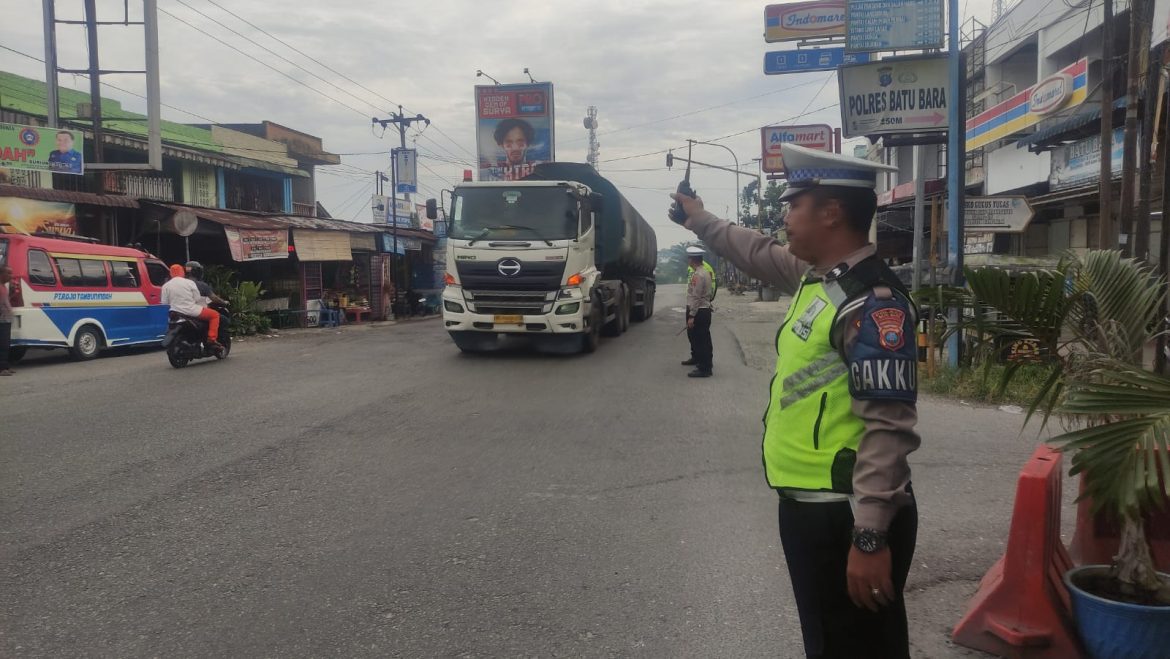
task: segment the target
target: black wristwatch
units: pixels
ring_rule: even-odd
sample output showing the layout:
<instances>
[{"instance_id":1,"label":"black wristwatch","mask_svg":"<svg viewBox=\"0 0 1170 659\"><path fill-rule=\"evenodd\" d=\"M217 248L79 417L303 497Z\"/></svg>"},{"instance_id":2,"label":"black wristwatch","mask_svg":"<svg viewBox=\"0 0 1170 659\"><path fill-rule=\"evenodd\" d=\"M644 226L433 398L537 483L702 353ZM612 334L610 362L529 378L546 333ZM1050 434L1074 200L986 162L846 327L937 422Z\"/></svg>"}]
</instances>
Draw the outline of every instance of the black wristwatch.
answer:
<instances>
[{"instance_id":1,"label":"black wristwatch","mask_svg":"<svg viewBox=\"0 0 1170 659\"><path fill-rule=\"evenodd\" d=\"M881 551L887 547L887 533L885 532L867 528L854 528L852 532L852 542L854 546L862 552L868 554L872 554Z\"/></svg>"}]
</instances>

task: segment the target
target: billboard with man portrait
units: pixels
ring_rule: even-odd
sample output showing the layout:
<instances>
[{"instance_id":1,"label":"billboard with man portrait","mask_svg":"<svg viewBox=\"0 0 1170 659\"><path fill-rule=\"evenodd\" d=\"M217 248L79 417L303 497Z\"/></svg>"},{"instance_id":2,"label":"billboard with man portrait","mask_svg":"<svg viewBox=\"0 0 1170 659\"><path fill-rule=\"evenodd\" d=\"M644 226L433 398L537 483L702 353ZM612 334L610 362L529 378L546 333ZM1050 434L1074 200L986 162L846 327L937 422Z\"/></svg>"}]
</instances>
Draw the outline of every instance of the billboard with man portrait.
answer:
<instances>
[{"instance_id":1,"label":"billboard with man portrait","mask_svg":"<svg viewBox=\"0 0 1170 659\"><path fill-rule=\"evenodd\" d=\"M553 85L549 83L476 86L478 177L479 181L518 180L529 175L536 164L555 160L554 141Z\"/></svg>"},{"instance_id":2,"label":"billboard with man portrait","mask_svg":"<svg viewBox=\"0 0 1170 659\"><path fill-rule=\"evenodd\" d=\"M17 169L79 175L84 174L83 139L82 131L39 127L5 123L0 123L0 168Z\"/></svg>"}]
</instances>

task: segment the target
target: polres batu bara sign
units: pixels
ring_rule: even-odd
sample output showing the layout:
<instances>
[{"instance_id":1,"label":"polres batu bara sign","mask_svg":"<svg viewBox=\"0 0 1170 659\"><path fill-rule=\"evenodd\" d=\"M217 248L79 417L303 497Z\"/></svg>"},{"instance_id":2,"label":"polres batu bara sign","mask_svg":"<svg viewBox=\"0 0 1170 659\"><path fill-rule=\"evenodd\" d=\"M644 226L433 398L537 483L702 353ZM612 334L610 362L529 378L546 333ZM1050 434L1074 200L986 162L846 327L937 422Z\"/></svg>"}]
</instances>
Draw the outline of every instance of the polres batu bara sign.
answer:
<instances>
[{"instance_id":1,"label":"polres batu bara sign","mask_svg":"<svg viewBox=\"0 0 1170 659\"><path fill-rule=\"evenodd\" d=\"M840 69L839 76L843 135L848 138L878 134L944 132L947 127L947 112L948 62L946 56L928 55L907 58L887 59L871 63L845 66Z\"/></svg>"}]
</instances>

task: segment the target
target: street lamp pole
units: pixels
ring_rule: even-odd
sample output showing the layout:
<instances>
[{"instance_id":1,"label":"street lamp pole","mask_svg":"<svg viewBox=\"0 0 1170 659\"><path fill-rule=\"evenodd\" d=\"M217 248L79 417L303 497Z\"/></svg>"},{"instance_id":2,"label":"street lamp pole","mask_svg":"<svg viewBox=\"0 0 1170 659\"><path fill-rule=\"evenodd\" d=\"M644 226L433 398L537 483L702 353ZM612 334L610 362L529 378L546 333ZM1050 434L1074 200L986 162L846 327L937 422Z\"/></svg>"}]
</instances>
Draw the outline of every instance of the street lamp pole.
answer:
<instances>
[{"instance_id":1,"label":"street lamp pole","mask_svg":"<svg viewBox=\"0 0 1170 659\"><path fill-rule=\"evenodd\" d=\"M736 187L735 195L737 212L737 219L739 219L740 195L741 194L739 164L736 154L728 147L722 144L710 142L688 139L688 143L693 144L702 144L719 147L728 151L732 156L735 163Z\"/></svg>"}]
</instances>

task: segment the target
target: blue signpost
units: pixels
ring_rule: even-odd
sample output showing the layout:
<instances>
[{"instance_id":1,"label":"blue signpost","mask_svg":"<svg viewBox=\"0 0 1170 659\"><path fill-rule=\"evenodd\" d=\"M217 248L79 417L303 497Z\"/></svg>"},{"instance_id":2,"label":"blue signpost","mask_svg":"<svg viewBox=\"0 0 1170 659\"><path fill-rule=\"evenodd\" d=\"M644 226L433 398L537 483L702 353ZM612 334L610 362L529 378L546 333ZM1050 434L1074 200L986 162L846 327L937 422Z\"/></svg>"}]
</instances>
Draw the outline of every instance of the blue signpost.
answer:
<instances>
[{"instance_id":1,"label":"blue signpost","mask_svg":"<svg viewBox=\"0 0 1170 659\"><path fill-rule=\"evenodd\" d=\"M764 74L769 75L818 71L832 71L845 64L853 64L866 63L870 61L869 53L846 53L844 47L828 47L826 48L767 52L764 57Z\"/></svg>"}]
</instances>

